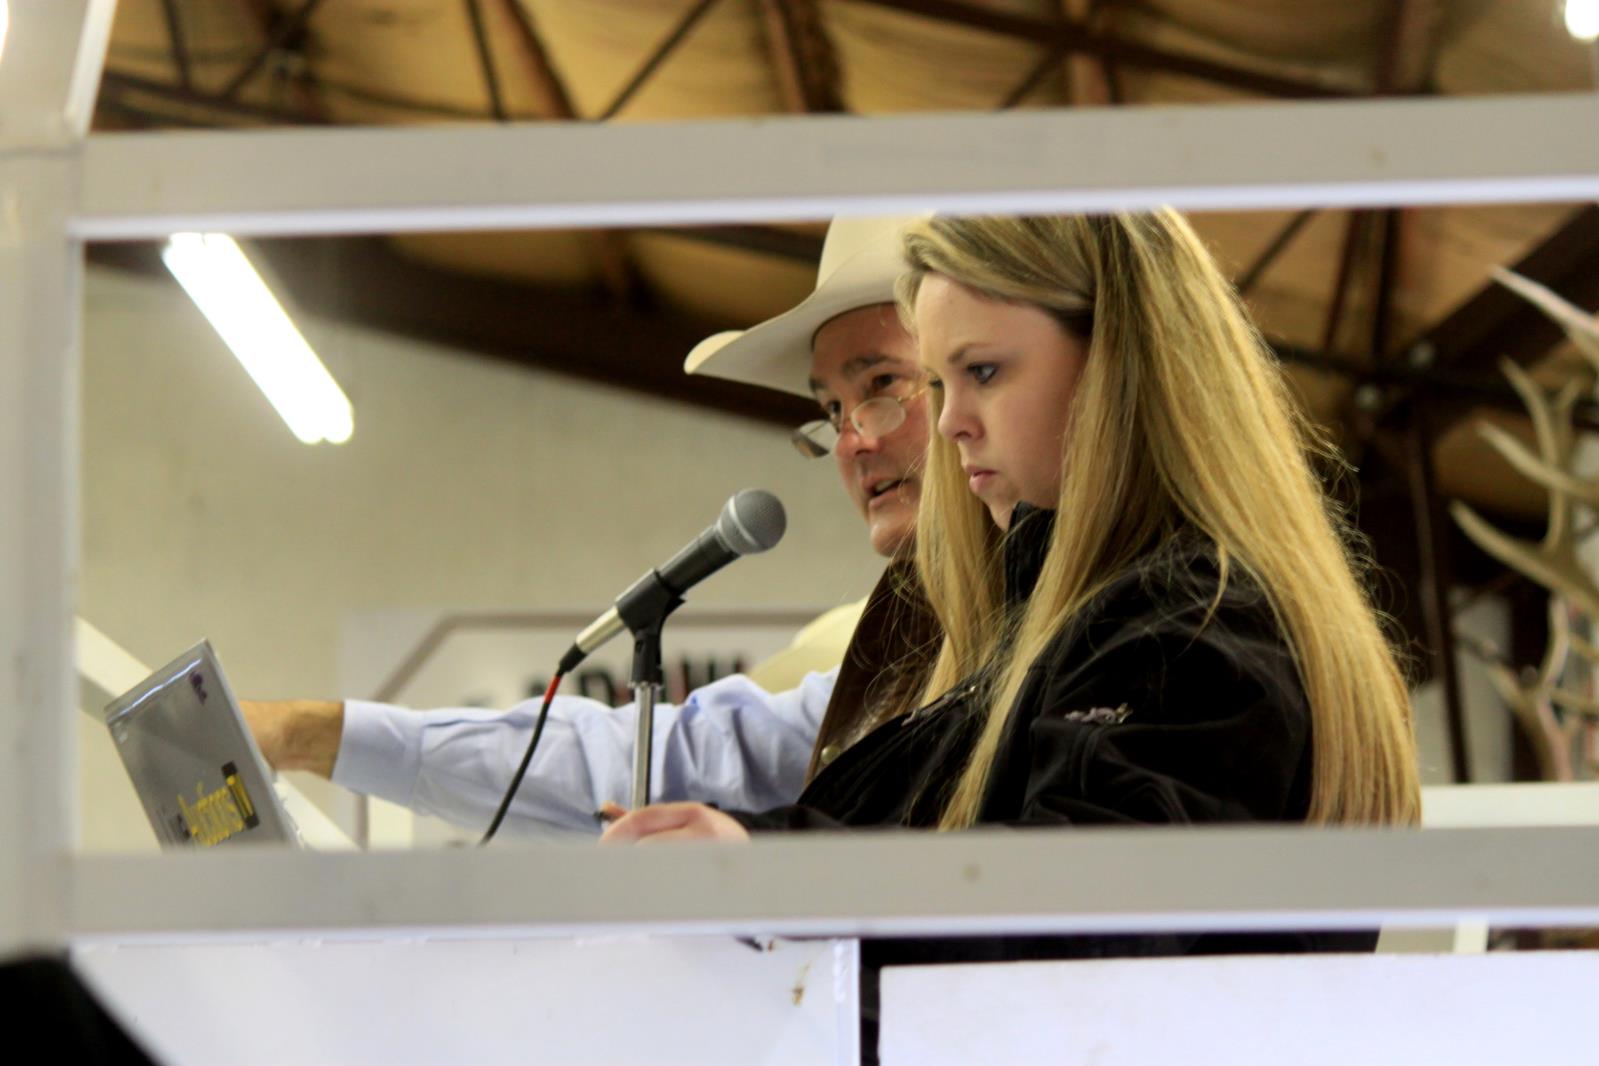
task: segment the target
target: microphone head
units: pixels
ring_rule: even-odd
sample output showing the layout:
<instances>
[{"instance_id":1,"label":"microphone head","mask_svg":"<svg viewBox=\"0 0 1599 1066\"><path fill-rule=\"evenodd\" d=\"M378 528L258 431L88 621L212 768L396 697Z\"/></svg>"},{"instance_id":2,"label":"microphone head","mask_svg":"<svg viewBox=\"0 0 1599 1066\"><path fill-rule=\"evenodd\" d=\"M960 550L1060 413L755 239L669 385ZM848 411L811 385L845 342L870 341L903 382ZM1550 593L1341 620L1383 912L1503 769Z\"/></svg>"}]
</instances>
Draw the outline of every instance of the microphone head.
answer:
<instances>
[{"instance_id":1,"label":"microphone head","mask_svg":"<svg viewBox=\"0 0 1599 1066\"><path fill-rule=\"evenodd\" d=\"M761 490L752 489L738 492L727 502L717 520L715 528L718 536L729 549L739 555L758 553L770 549L778 543L786 529L786 513L780 501L771 493Z\"/></svg>"}]
</instances>

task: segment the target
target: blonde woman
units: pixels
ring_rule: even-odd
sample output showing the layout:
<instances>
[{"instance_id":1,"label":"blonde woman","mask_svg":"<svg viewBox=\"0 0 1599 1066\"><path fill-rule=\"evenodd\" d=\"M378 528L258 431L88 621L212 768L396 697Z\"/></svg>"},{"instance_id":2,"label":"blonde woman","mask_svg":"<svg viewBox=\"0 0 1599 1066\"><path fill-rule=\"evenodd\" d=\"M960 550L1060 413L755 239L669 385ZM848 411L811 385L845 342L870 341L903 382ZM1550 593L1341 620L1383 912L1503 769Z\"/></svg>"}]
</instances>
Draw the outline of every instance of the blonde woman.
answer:
<instances>
[{"instance_id":1,"label":"blonde woman","mask_svg":"<svg viewBox=\"0 0 1599 1066\"><path fill-rule=\"evenodd\" d=\"M684 838L741 840L752 831L863 826L956 829L983 824L1046 826L1284 821L1383 824L1416 822L1420 806L1406 684L1364 591L1351 536L1312 471L1311 457L1334 458L1299 417L1281 375L1216 266L1181 216L1162 212L1138 216L936 219L909 230L899 295L926 370L933 436L924 473L915 544L921 587L944 633L919 694L873 729L872 708L858 708L854 743L817 772L795 805L753 815L674 803L626 814L606 832L607 843ZM862 1061L875 1062L876 978L883 965L1119 955L1370 950L1375 933L1279 932L1247 935L1160 935L883 940L862 944Z\"/></svg>"},{"instance_id":2,"label":"blonde woman","mask_svg":"<svg viewBox=\"0 0 1599 1066\"><path fill-rule=\"evenodd\" d=\"M1407 686L1364 590L1350 532L1320 486L1311 459L1335 459L1299 416L1281 374L1213 260L1177 213L1097 217L933 219L908 231L900 303L918 338L936 431L927 460L917 538L918 573L945 637L918 697L819 771L794 806L757 814L727 814L692 804L663 805L623 817L606 835L613 842L660 836L742 839L752 830L868 825L955 829L982 823L1017 825L1271 821L1412 824L1420 812Z\"/></svg>"}]
</instances>

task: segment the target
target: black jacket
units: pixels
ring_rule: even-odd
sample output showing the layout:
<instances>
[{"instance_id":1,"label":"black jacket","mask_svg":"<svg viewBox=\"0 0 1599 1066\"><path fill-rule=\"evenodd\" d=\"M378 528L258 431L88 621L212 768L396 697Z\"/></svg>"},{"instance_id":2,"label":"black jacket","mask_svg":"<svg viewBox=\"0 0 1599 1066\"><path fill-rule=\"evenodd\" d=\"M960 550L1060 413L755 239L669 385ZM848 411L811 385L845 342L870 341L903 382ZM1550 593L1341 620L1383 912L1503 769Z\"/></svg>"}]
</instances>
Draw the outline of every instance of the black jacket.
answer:
<instances>
[{"instance_id":1,"label":"black jacket","mask_svg":"<svg viewBox=\"0 0 1599 1066\"><path fill-rule=\"evenodd\" d=\"M1195 534L1181 534L1116 577L1037 657L1011 710L980 813L979 824L1030 827L1304 820L1308 812L1312 745L1309 709L1292 653L1263 593L1235 567L1222 588L1214 545ZM925 708L875 727L820 768L794 805L759 813L729 812L754 831L932 827L966 762L979 725L970 700L977 687L973 678ZM886 965L1096 957L1371 950L1376 933L1275 932L1271 933L919 938L864 941L862 987L863 1062L875 1062L878 973ZM1032 594L1052 530L1054 514L1020 507L1005 545L1007 601L1014 611ZM892 666L894 641L869 630L856 636L867 650L847 658L817 746L841 742L866 710L839 705L870 690L863 668ZM872 603L889 603L888 590L881 586Z\"/></svg>"},{"instance_id":2,"label":"black jacket","mask_svg":"<svg viewBox=\"0 0 1599 1066\"><path fill-rule=\"evenodd\" d=\"M1221 589L1214 546L1197 535L1183 534L1117 576L1037 657L1011 710L978 822L1017 826L1303 820L1308 812L1311 744L1309 711L1295 663L1264 594L1235 567ZM929 706L878 726L820 769L793 806L738 817L753 830L865 827L932 827L965 763L980 723L970 700L979 687L971 678ZM1023 508L1005 548L1007 601L1017 609L1033 591L1052 526L1052 513Z\"/></svg>"}]
</instances>

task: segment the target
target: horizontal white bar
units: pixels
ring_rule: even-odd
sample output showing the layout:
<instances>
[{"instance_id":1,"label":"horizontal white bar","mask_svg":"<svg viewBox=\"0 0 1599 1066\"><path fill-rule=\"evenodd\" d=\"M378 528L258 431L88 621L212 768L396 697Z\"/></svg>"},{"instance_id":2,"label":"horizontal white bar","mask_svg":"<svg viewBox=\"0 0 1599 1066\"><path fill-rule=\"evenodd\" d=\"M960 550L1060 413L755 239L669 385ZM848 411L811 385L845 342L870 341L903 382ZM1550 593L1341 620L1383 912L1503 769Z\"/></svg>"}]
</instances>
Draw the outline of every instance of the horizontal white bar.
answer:
<instances>
[{"instance_id":1,"label":"horizontal white bar","mask_svg":"<svg viewBox=\"0 0 1599 1066\"><path fill-rule=\"evenodd\" d=\"M1132 209L1167 204L1190 210L1597 199L1599 191L1599 93L1518 97L1336 101L943 115L773 117L633 125L565 124L102 134L87 141L83 197L72 231L86 239L155 238L183 229L255 234L389 232L464 228L575 227L807 218L932 208L970 212Z\"/></svg>"},{"instance_id":2,"label":"horizontal white bar","mask_svg":"<svg viewBox=\"0 0 1599 1066\"><path fill-rule=\"evenodd\" d=\"M1452 827L1599 825L1599 781L1572 782L1525 782L1427 786L1422 789L1423 824L1431 828Z\"/></svg>"},{"instance_id":3,"label":"horizontal white bar","mask_svg":"<svg viewBox=\"0 0 1599 1066\"><path fill-rule=\"evenodd\" d=\"M427 1066L431 1064L609 1066L692 1064L696 1066L805 1066L859 1063L855 941L778 941L757 950L728 936L712 938L472 941L293 942L90 946L73 952L73 965L155 1060L167 1066L279 1066L290 1063L354 1066Z\"/></svg>"},{"instance_id":4,"label":"horizontal white bar","mask_svg":"<svg viewBox=\"0 0 1599 1066\"><path fill-rule=\"evenodd\" d=\"M1519 1066L1585 1066L1595 1060L1591 997L1599 977L1599 953L1583 952L1504 953L1485 956L1377 956L1225 957L890 968L883 970L880 1055L883 1066L1030 1066L1042 1062L1127 1066L1161 1063L1179 1066L1414 1066L1418 1064L1515 1064Z\"/></svg>"},{"instance_id":5,"label":"horizontal white bar","mask_svg":"<svg viewBox=\"0 0 1599 1066\"><path fill-rule=\"evenodd\" d=\"M778 935L1307 928L1369 928L1379 925L1438 926L1469 918L1509 925L1599 925L1599 828L1508 828L1407 831L1213 828L850 835L765 839L748 846L691 845L614 849L586 845L496 846L482 851L340 854L255 850L141 857L78 857L68 863L67 931L73 939L211 934L217 931L364 932L386 929L451 930L452 935L551 935L724 932Z\"/></svg>"}]
</instances>

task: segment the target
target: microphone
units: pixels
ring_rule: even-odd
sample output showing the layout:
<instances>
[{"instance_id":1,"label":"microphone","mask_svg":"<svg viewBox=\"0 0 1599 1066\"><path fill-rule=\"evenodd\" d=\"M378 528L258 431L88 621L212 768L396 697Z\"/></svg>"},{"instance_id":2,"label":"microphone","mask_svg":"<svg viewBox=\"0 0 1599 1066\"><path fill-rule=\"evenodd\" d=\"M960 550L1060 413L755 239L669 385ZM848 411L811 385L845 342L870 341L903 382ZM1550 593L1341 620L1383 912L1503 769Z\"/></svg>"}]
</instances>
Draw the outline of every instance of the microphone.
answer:
<instances>
[{"instance_id":1,"label":"microphone","mask_svg":"<svg viewBox=\"0 0 1599 1066\"><path fill-rule=\"evenodd\" d=\"M740 556L766 551L776 545L786 530L786 515L780 500L764 490L742 490L729 499L715 523L662 566L648 572L617 598L614 606L581 631L561 660L557 673L568 674L590 653L626 628L635 629L670 613L681 604L683 593Z\"/></svg>"}]
</instances>

